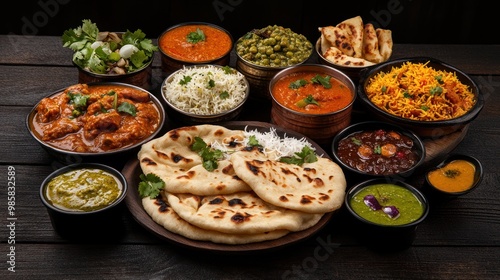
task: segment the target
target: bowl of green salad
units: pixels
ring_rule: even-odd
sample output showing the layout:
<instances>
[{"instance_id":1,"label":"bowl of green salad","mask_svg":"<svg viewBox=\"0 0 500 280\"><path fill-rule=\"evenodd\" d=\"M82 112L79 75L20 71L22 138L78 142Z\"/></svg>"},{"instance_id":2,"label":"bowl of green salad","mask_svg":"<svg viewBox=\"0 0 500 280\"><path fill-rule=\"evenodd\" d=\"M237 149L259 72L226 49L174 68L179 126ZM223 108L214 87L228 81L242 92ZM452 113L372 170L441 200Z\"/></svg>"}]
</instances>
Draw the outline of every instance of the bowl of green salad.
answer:
<instances>
[{"instance_id":1,"label":"bowl of green salad","mask_svg":"<svg viewBox=\"0 0 500 280\"><path fill-rule=\"evenodd\" d=\"M72 63L78 68L78 83L106 82L119 82L131 84L149 90L151 86L152 67L151 67L154 56L154 52L158 51L158 46L154 45L151 39L146 38L146 34L139 29L133 32L128 30L124 32L118 32L100 31L96 24L88 19L84 19L81 26L64 31L62 38L63 47L73 50Z\"/></svg>"}]
</instances>

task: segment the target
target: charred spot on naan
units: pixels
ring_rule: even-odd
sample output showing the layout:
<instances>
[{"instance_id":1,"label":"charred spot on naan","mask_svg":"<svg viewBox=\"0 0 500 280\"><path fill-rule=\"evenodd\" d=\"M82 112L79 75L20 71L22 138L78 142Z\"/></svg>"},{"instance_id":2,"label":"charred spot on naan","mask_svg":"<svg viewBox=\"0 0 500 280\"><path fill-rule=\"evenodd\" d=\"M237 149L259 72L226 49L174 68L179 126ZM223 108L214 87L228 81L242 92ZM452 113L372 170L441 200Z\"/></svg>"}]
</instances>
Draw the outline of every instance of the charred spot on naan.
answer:
<instances>
[{"instance_id":1,"label":"charred spot on naan","mask_svg":"<svg viewBox=\"0 0 500 280\"><path fill-rule=\"evenodd\" d=\"M145 163L143 164L150 166L155 166L158 164L155 161L148 157L145 157L141 159L141 163Z\"/></svg>"},{"instance_id":2,"label":"charred spot on naan","mask_svg":"<svg viewBox=\"0 0 500 280\"><path fill-rule=\"evenodd\" d=\"M162 213L167 213L165 212L173 211L166 201L164 201L161 197L157 197L154 202L154 204L158 206L158 211Z\"/></svg>"},{"instance_id":3,"label":"charred spot on naan","mask_svg":"<svg viewBox=\"0 0 500 280\"><path fill-rule=\"evenodd\" d=\"M243 213L237 213L233 215L230 220L235 223L238 224L239 224L250 221L251 215L246 213L242 214Z\"/></svg>"},{"instance_id":4,"label":"charred spot on naan","mask_svg":"<svg viewBox=\"0 0 500 280\"><path fill-rule=\"evenodd\" d=\"M308 195L302 195L301 200L300 198L300 203L303 205L305 205L313 203L314 199L315 200L317 199L313 197Z\"/></svg>"}]
</instances>

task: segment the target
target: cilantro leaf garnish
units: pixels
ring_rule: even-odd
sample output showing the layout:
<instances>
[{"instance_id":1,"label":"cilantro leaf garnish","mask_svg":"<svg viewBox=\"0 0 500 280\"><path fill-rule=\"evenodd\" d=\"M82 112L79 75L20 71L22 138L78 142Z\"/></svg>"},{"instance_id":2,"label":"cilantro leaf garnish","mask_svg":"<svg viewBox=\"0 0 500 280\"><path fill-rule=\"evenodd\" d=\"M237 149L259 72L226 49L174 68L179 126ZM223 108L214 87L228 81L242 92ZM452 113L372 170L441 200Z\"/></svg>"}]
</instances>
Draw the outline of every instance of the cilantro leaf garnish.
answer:
<instances>
[{"instance_id":1,"label":"cilantro leaf garnish","mask_svg":"<svg viewBox=\"0 0 500 280\"><path fill-rule=\"evenodd\" d=\"M219 96L221 99L227 99L229 97L229 93L226 91L224 91L220 93Z\"/></svg>"},{"instance_id":2,"label":"cilantro leaf garnish","mask_svg":"<svg viewBox=\"0 0 500 280\"><path fill-rule=\"evenodd\" d=\"M215 87L215 81L212 79L211 78L208 82L207 88L210 89L214 87Z\"/></svg>"},{"instance_id":3,"label":"cilantro leaf garnish","mask_svg":"<svg viewBox=\"0 0 500 280\"><path fill-rule=\"evenodd\" d=\"M179 84L184 85L188 84L192 79L192 77L190 76L183 76L183 79L180 80Z\"/></svg>"},{"instance_id":4,"label":"cilantro leaf garnish","mask_svg":"<svg viewBox=\"0 0 500 280\"><path fill-rule=\"evenodd\" d=\"M187 42L192 43L197 43L201 41L205 41L205 35L203 31L201 29L197 28L197 30L188 34L186 38L187 38Z\"/></svg>"},{"instance_id":5,"label":"cilantro leaf garnish","mask_svg":"<svg viewBox=\"0 0 500 280\"><path fill-rule=\"evenodd\" d=\"M360 146L362 143L362 141L354 137L351 137L351 140L355 145Z\"/></svg>"},{"instance_id":6,"label":"cilantro leaf garnish","mask_svg":"<svg viewBox=\"0 0 500 280\"><path fill-rule=\"evenodd\" d=\"M250 135L248 140L248 144L247 145L251 147L262 147L262 146L258 141L255 135Z\"/></svg>"},{"instance_id":7,"label":"cilantro leaf garnish","mask_svg":"<svg viewBox=\"0 0 500 280\"><path fill-rule=\"evenodd\" d=\"M207 171L211 171L215 170L218 166L218 160L222 159L224 155L222 151L217 149L213 149L205 143L203 139L199 137L195 137L193 143L190 148L194 151L198 153L202 159L203 163L202 164Z\"/></svg>"},{"instance_id":8,"label":"cilantro leaf garnish","mask_svg":"<svg viewBox=\"0 0 500 280\"><path fill-rule=\"evenodd\" d=\"M374 149L373 150L374 153L377 154L381 154L381 149L380 145L375 145Z\"/></svg>"},{"instance_id":9,"label":"cilantro leaf garnish","mask_svg":"<svg viewBox=\"0 0 500 280\"><path fill-rule=\"evenodd\" d=\"M165 182L159 177L156 174L150 173L146 175L142 174L140 176L141 181L138 188L139 194L142 197L147 197L156 198L164 187L165 186Z\"/></svg>"},{"instance_id":10,"label":"cilantro leaf garnish","mask_svg":"<svg viewBox=\"0 0 500 280\"><path fill-rule=\"evenodd\" d=\"M133 116L136 116L136 107L132 104L127 102L123 102L117 107L117 111L127 113Z\"/></svg>"},{"instance_id":11,"label":"cilantro leaf garnish","mask_svg":"<svg viewBox=\"0 0 500 280\"><path fill-rule=\"evenodd\" d=\"M235 72L235 70L229 66L225 65L227 66L223 66L222 68L225 74L234 74Z\"/></svg>"},{"instance_id":12,"label":"cilantro leaf garnish","mask_svg":"<svg viewBox=\"0 0 500 280\"><path fill-rule=\"evenodd\" d=\"M432 95L441 94L443 92L443 88L439 86L437 86L430 89L430 94Z\"/></svg>"},{"instance_id":13,"label":"cilantro leaf garnish","mask_svg":"<svg viewBox=\"0 0 500 280\"><path fill-rule=\"evenodd\" d=\"M310 104L313 104L319 106L321 105L315 100L313 96L309 94L306 98L303 99L298 101L295 105L300 108L303 108Z\"/></svg>"},{"instance_id":14,"label":"cilantro leaf garnish","mask_svg":"<svg viewBox=\"0 0 500 280\"><path fill-rule=\"evenodd\" d=\"M70 99L70 103L73 104L74 108L77 109L85 109L87 106L87 102L90 96L88 95L83 95L79 93L75 94L72 92L68 92L68 96Z\"/></svg>"},{"instance_id":15,"label":"cilantro leaf garnish","mask_svg":"<svg viewBox=\"0 0 500 280\"><path fill-rule=\"evenodd\" d=\"M293 164L301 166L305 163L310 163L315 162L317 161L317 157L314 150L308 146L304 146L300 152L295 153L295 156L288 157L284 157L280 158L280 162L288 163L289 164Z\"/></svg>"},{"instance_id":16,"label":"cilantro leaf garnish","mask_svg":"<svg viewBox=\"0 0 500 280\"><path fill-rule=\"evenodd\" d=\"M293 89L297 89L301 87L306 85L307 83L307 81L303 79L300 79L295 81L291 83L290 82L289 88Z\"/></svg>"},{"instance_id":17,"label":"cilantro leaf garnish","mask_svg":"<svg viewBox=\"0 0 500 280\"><path fill-rule=\"evenodd\" d=\"M328 89L332 87L331 83L330 82L331 77L328 75L327 75L323 77L319 74L315 76L310 80L314 83L317 84L321 84L324 88Z\"/></svg>"}]
</instances>

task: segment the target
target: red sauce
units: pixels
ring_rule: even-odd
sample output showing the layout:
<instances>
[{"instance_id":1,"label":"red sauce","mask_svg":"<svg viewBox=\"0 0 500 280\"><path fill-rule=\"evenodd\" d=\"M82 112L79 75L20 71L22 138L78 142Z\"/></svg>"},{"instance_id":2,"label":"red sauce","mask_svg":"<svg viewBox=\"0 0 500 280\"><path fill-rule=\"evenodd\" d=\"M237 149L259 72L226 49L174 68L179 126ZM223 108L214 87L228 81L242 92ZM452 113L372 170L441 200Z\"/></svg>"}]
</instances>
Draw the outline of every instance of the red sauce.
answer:
<instances>
[{"instance_id":1,"label":"red sauce","mask_svg":"<svg viewBox=\"0 0 500 280\"><path fill-rule=\"evenodd\" d=\"M194 62L200 62L214 60L222 57L228 53L232 47L232 39L227 33L220 29L207 25L200 25L195 24L180 26L167 31L160 37L158 43L161 50L170 57L183 61ZM205 34L205 40L194 43L188 42L187 37L191 32L196 32L198 28Z\"/></svg>"},{"instance_id":2,"label":"red sauce","mask_svg":"<svg viewBox=\"0 0 500 280\"><path fill-rule=\"evenodd\" d=\"M346 107L352 102L354 95L347 85L335 78L329 76L325 73L309 71L291 73L281 78L273 85L272 94L277 102L290 109L300 112L315 114L322 114L331 113L342 109ZM322 77L329 77L330 88L326 88L323 84L312 82L312 79L318 75ZM316 103L305 104L304 101L310 96ZM296 84L301 80L305 81L301 86L295 87L290 85Z\"/></svg>"},{"instance_id":3,"label":"red sauce","mask_svg":"<svg viewBox=\"0 0 500 280\"><path fill-rule=\"evenodd\" d=\"M148 92L121 85L95 85L90 87L86 84L78 84L69 87L58 94L42 99L36 108L36 112L30 125L38 138L55 147L67 151L96 153L113 150L133 145L146 138L155 132L160 124L159 110L150 99Z\"/></svg>"}]
</instances>

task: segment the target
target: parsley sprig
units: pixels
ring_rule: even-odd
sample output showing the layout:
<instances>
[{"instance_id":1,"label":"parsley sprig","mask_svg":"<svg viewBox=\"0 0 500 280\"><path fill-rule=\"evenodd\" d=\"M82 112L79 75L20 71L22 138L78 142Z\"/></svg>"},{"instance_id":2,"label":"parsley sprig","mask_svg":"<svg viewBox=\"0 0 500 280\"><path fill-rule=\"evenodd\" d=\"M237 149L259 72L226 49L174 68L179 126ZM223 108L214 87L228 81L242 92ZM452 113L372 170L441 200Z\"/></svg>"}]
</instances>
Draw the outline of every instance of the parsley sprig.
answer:
<instances>
[{"instance_id":1,"label":"parsley sprig","mask_svg":"<svg viewBox=\"0 0 500 280\"><path fill-rule=\"evenodd\" d=\"M315 100L313 96L309 94L306 98L303 99L298 101L295 105L300 108L303 108L310 104L313 104L319 106L321 105Z\"/></svg>"},{"instance_id":2,"label":"parsley sprig","mask_svg":"<svg viewBox=\"0 0 500 280\"><path fill-rule=\"evenodd\" d=\"M197 28L197 30L188 34L186 38L187 38L187 42L192 43L197 43L203 41L205 41L205 35L203 31L201 29Z\"/></svg>"},{"instance_id":3,"label":"parsley sprig","mask_svg":"<svg viewBox=\"0 0 500 280\"><path fill-rule=\"evenodd\" d=\"M301 166L305 163L309 163L316 162L317 158L316 154L314 150L308 146L304 146L301 151L302 152L298 152L293 156L280 158L280 162L288 163L289 164L293 164Z\"/></svg>"},{"instance_id":4,"label":"parsley sprig","mask_svg":"<svg viewBox=\"0 0 500 280\"><path fill-rule=\"evenodd\" d=\"M148 175L142 174L140 176L141 181L139 184L138 190L141 197L147 197L156 198L164 187L165 183L160 177L153 173L146 174Z\"/></svg>"},{"instance_id":5,"label":"parsley sprig","mask_svg":"<svg viewBox=\"0 0 500 280\"><path fill-rule=\"evenodd\" d=\"M203 166L207 171L211 171L215 170L218 166L218 160L223 159L224 155L222 151L217 149L213 149L209 146L206 143L203 139L199 137L194 137L194 143L190 146L191 150L197 152L200 156L202 158Z\"/></svg>"}]
</instances>

